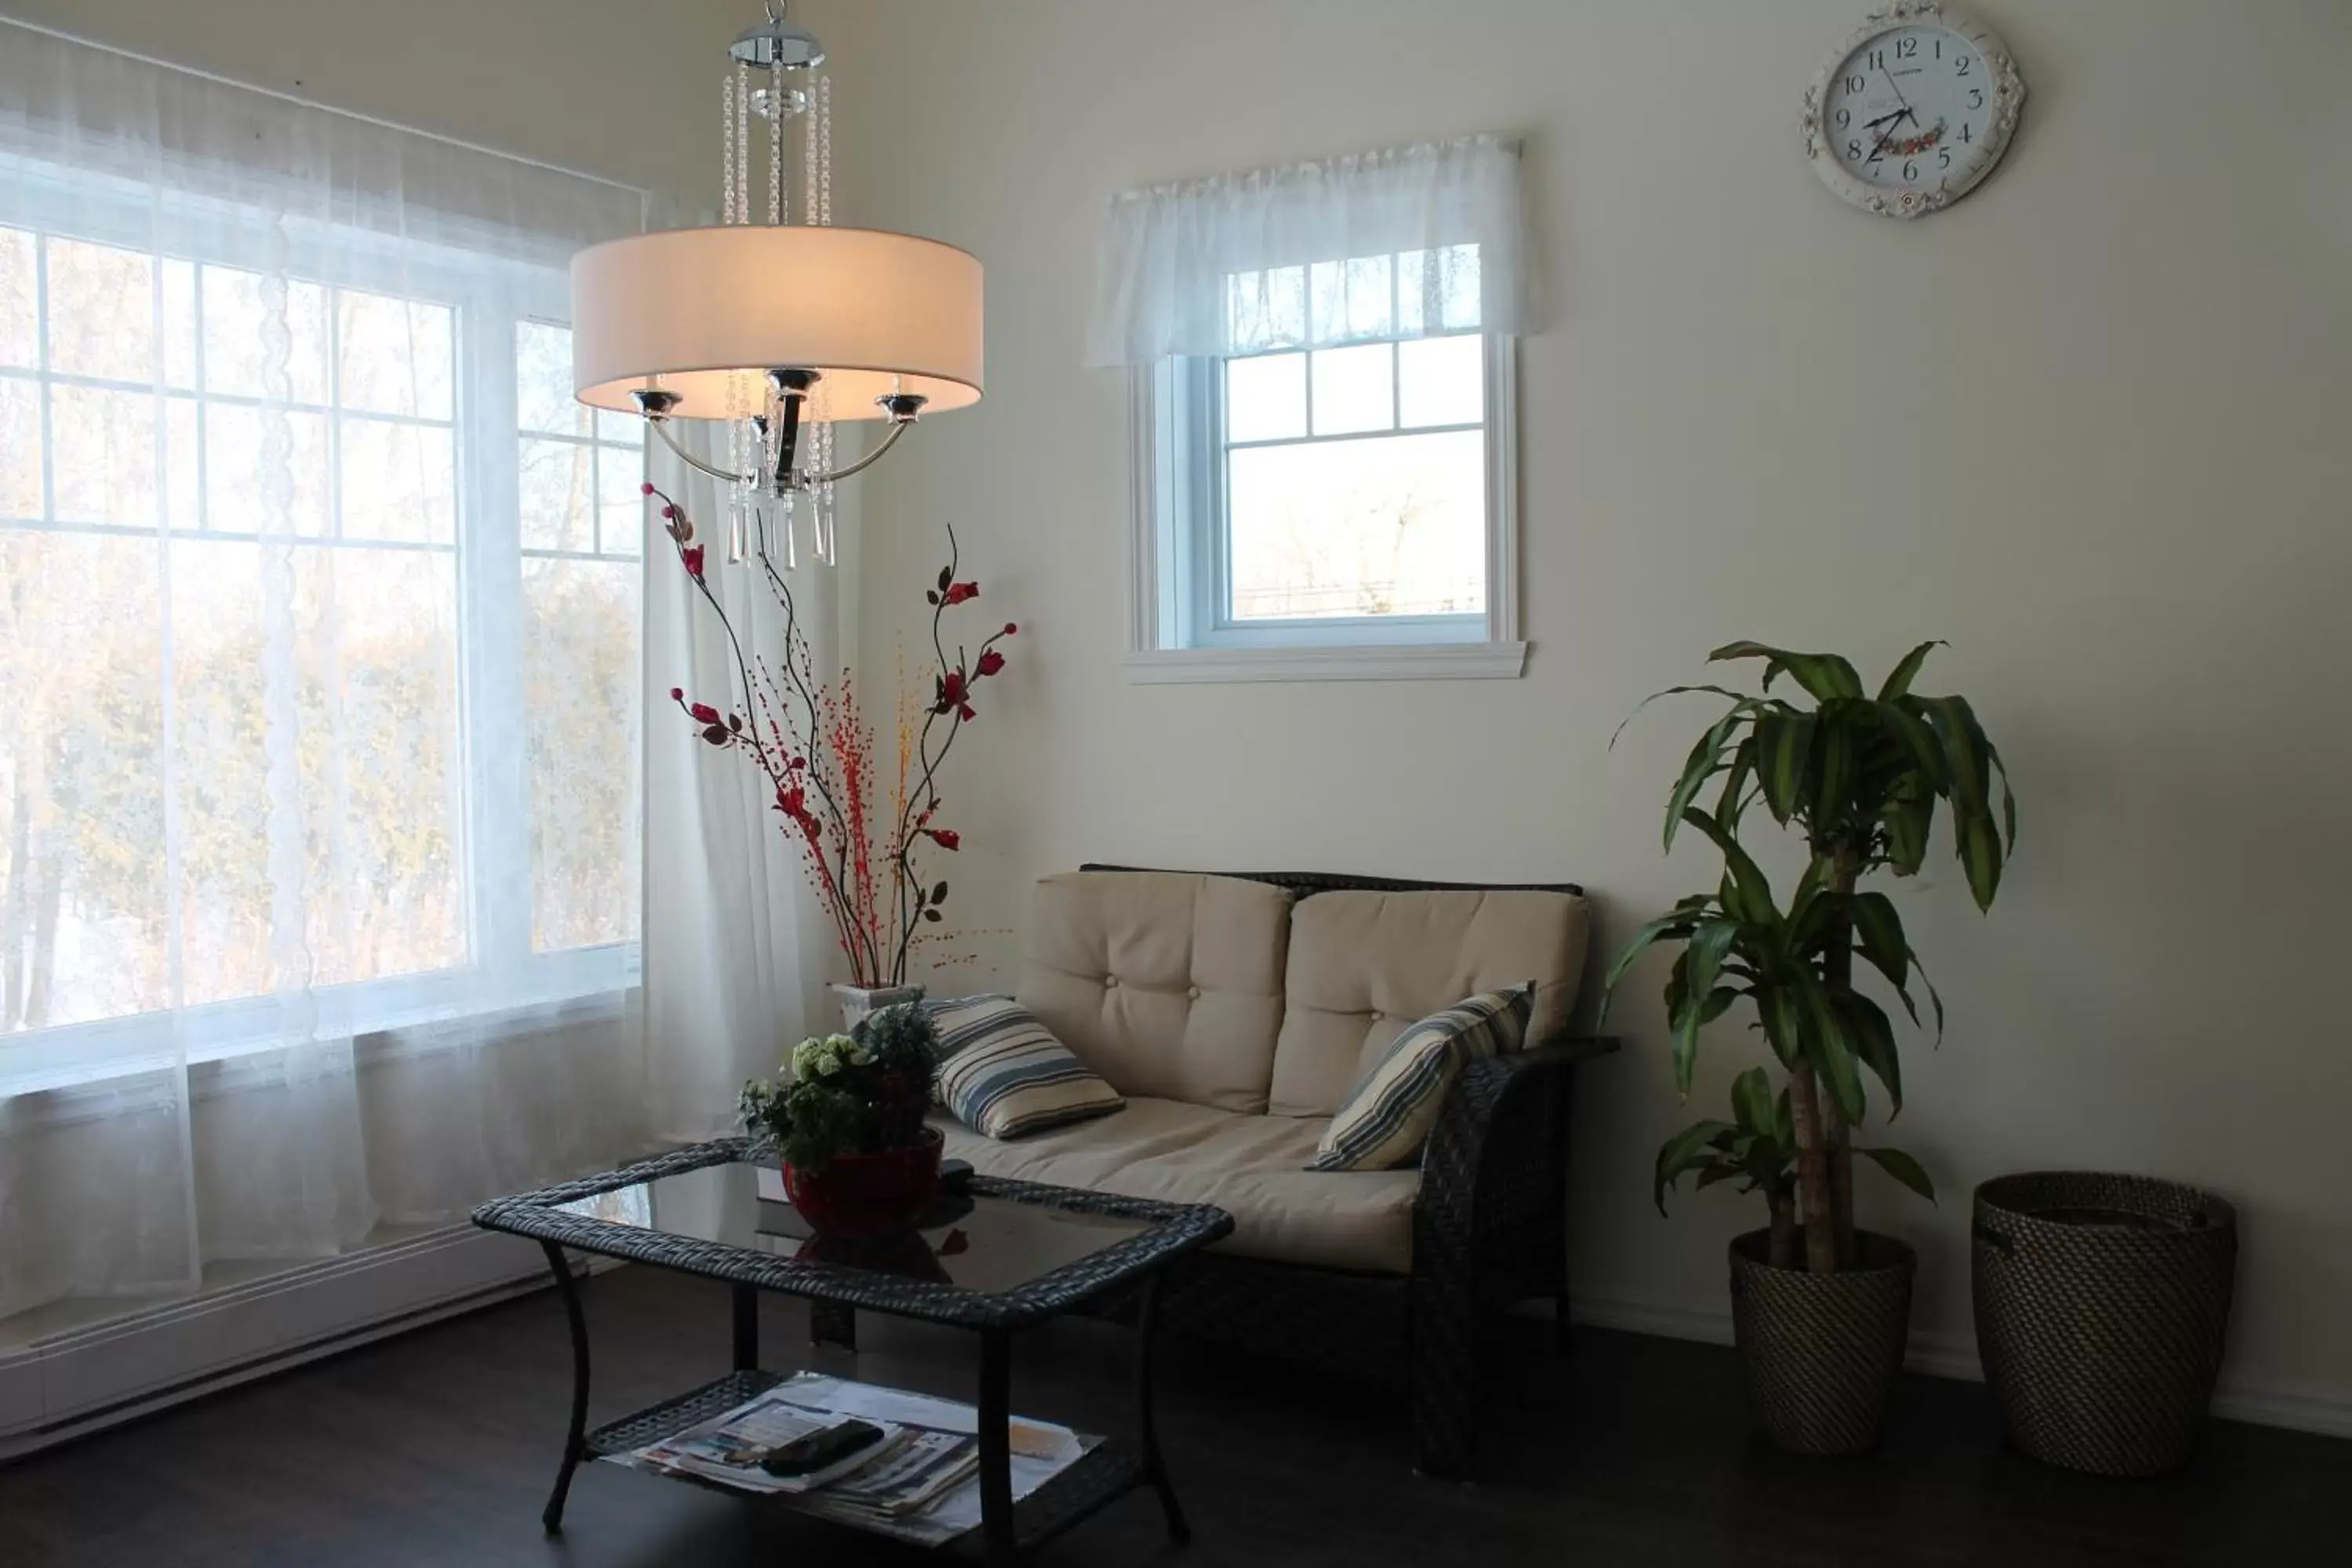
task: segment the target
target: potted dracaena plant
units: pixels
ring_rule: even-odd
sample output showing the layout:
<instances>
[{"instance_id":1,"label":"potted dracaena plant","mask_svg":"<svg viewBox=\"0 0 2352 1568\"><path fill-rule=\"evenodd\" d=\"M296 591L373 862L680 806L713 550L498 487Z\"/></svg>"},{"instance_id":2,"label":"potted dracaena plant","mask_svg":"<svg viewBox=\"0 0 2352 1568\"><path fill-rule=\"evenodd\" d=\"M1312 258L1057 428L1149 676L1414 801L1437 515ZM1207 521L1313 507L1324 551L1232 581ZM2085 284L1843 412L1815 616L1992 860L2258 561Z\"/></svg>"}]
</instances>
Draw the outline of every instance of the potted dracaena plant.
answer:
<instances>
[{"instance_id":1,"label":"potted dracaena plant","mask_svg":"<svg viewBox=\"0 0 2352 1568\"><path fill-rule=\"evenodd\" d=\"M1874 1442L1903 1357L1915 1257L1905 1243L1854 1227L1852 1162L1858 1153L1932 1202L1933 1184L1918 1162L1893 1148L1855 1148L1852 1135L1869 1110L1866 1079L1875 1078L1892 1117L1903 1105L1895 1028L1885 1007L1855 984L1857 957L1890 988L1916 1026L1915 980L1927 994L1940 1037L1944 1012L1887 894L1860 884L1878 870L1906 878L1920 870L1939 803L1948 807L1957 853L1977 906L1990 908L2015 839L2015 810L2003 763L1964 698L1916 696L1911 687L1937 642L1912 648L1872 697L1847 659L1738 642L1715 650L1710 661L1763 660L1759 695L1700 685L1658 693L1712 692L1730 704L1695 745L1669 795L1664 842L1685 826L1707 837L1726 861L1717 889L1688 897L1637 931L1611 967L1603 1008L1636 957L1660 941L1683 943L1664 989L1676 1090L1688 1098L1701 1031L1746 999L1786 1079L1778 1093L1761 1067L1734 1080L1731 1121L1701 1121L1670 1138L1656 1157L1655 1199L1687 1174L1702 1187L1727 1180L1766 1197L1771 1224L1731 1243L1735 1328L1752 1408L1766 1435L1787 1448L1823 1453L1857 1451ZM1759 801L1775 822L1802 836L1810 859L1784 903L1738 839L1743 822ZM1813 705L1773 694L1784 675Z\"/></svg>"}]
</instances>

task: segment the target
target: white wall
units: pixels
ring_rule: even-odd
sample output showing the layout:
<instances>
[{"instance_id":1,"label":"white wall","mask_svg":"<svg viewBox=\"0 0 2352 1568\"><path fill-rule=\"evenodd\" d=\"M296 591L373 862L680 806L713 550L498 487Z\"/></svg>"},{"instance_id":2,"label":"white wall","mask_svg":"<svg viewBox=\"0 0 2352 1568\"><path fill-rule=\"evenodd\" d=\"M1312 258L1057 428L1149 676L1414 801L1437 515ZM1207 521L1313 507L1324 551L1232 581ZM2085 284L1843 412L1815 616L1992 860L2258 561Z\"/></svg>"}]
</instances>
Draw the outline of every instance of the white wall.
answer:
<instances>
[{"instance_id":1,"label":"white wall","mask_svg":"<svg viewBox=\"0 0 2352 1568\"><path fill-rule=\"evenodd\" d=\"M655 5L634 0L0 0L0 15L244 82L632 184L715 199L719 159L716 89L726 41L759 15L757 0L676 0Z\"/></svg>"},{"instance_id":2,"label":"white wall","mask_svg":"<svg viewBox=\"0 0 2352 1568\"><path fill-rule=\"evenodd\" d=\"M1597 894L1604 942L1715 874L1703 844L1658 853L1664 789L1705 710L1662 704L1609 752L1609 732L1645 692L1699 676L1706 649L1738 636L1845 651L1876 671L1921 637L1951 638L1926 686L1969 694L2011 762L2023 801L2021 856L1990 918L1979 919L1947 859L1896 896L1953 1013L1948 1039L1907 1051L1912 1106L1895 1131L1944 1188L1932 1211L1867 1176L1865 1216L1919 1245L1925 1342L1966 1361L1968 1191L1991 1173L2044 1165L2126 1167L2209 1184L2242 1204L2245 1245L2229 1382L2242 1409L2352 1428L2352 1068L2336 969L2352 858L2343 591L2352 580L2352 9L2332 0L1980 0L2021 58L2032 97L2006 164L1959 207L1908 227L1849 210L1820 187L1800 153L1798 96L1863 0L1197 0L1180 8L1140 0L826 1L807 13L835 53L846 216L964 244L989 265L989 400L930 424L867 479L866 666L878 676L952 521L990 605L1025 626L948 779L961 919L980 929L1017 923L1028 879L1093 857L1188 867L1298 867L1464 879L1577 879ZM1078 365L1103 196L1137 184L1475 129L1524 135L1553 325L1523 346L1524 616L1535 654L1518 682L1135 688L1123 680L1126 387ZM1722 1311L1724 1238L1761 1215L1720 1191L1650 1210L1648 1165L1678 1114L1665 1071L1654 964L1619 1022L1632 1047L1582 1081L1575 1177L1578 1291L1596 1307ZM1759 1051L1730 1020L1709 1037L1701 1108ZM1008 972L1012 939L986 936L981 976Z\"/></svg>"}]
</instances>

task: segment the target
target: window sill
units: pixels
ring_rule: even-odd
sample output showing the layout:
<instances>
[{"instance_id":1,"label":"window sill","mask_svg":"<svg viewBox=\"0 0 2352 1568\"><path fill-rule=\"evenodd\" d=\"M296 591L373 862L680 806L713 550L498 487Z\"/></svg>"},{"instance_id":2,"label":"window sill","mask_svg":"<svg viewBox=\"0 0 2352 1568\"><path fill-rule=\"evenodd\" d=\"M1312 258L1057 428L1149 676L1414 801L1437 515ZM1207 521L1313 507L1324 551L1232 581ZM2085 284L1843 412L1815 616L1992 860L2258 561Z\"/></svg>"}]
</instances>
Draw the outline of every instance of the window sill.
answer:
<instances>
[{"instance_id":1,"label":"window sill","mask_svg":"<svg viewBox=\"0 0 2352 1568\"><path fill-rule=\"evenodd\" d=\"M1211 647L1129 652L1125 659L1126 677L1133 684L1516 679L1523 674L1528 644L1523 641L1344 647Z\"/></svg>"}]
</instances>

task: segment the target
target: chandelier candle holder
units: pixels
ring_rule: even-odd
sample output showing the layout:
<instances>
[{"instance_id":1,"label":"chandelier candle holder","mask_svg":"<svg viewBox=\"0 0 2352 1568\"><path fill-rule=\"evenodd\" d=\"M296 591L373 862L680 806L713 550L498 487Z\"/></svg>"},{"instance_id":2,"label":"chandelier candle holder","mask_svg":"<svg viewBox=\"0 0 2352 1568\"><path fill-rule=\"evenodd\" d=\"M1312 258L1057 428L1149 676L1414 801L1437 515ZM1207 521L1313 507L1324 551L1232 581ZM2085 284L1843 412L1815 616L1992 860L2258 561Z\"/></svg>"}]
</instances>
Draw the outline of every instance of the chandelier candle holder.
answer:
<instances>
[{"instance_id":1,"label":"chandelier candle holder","mask_svg":"<svg viewBox=\"0 0 2352 1568\"><path fill-rule=\"evenodd\" d=\"M796 566L803 531L814 560L837 561L835 486L884 457L923 414L969 406L982 396L982 266L969 253L944 243L892 232L833 226L831 89L823 45L771 0L765 20L733 41L720 90L724 161L719 225L646 234L586 248L571 264L575 396L594 408L639 414L681 460L727 485L728 562L772 553ZM689 453L668 428L678 419L716 421L727 426L719 461ZM851 421L883 421L887 431L862 458L841 461L835 426Z\"/></svg>"}]
</instances>

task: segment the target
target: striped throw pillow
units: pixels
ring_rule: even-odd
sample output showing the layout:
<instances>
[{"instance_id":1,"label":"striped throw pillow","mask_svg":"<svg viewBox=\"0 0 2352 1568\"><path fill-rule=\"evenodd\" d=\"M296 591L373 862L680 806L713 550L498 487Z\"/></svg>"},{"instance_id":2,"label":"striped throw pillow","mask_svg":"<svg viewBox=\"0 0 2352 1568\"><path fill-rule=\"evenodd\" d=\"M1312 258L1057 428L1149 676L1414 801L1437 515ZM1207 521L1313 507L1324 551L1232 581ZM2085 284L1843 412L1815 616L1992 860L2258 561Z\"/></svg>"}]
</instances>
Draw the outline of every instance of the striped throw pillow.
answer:
<instances>
[{"instance_id":1,"label":"striped throw pillow","mask_svg":"<svg viewBox=\"0 0 2352 1568\"><path fill-rule=\"evenodd\" d=\"M1006 1142L1121 1110L1126 1102L1099 1077L1088 1069L1026 1009L1007 997L977 997L941 1005L932 1010L941 1059L933 1081L938 1100L959 1121L987 1138Z\"/></svg>"},{"instance_id":2,"label":"striped throw pillow","mask_svg":"<svg viewBox=\"0 0 2352 1568\"><path fill-rule=\"evenodd\" d=\"M1446 1096L1465 1065L1520 1049L1532 1005L1533 986L1518 991L1481 994L1425 1018L1406 1030L1379 1062L1359 1080L1328 1128L1307 1169L1318 1171L1386 1170L1415 1162L1437 1121Z\"/></svg>"}]
</instances>

